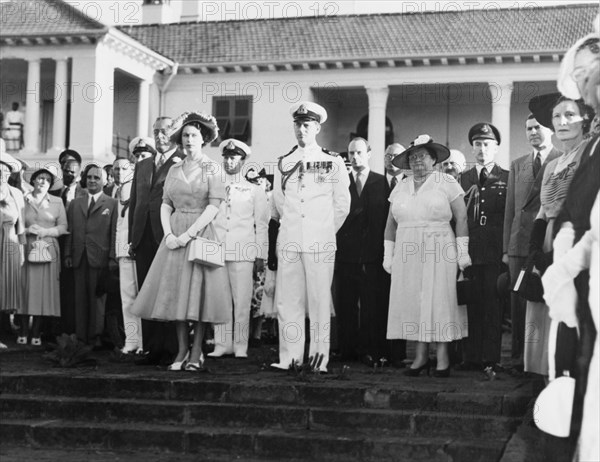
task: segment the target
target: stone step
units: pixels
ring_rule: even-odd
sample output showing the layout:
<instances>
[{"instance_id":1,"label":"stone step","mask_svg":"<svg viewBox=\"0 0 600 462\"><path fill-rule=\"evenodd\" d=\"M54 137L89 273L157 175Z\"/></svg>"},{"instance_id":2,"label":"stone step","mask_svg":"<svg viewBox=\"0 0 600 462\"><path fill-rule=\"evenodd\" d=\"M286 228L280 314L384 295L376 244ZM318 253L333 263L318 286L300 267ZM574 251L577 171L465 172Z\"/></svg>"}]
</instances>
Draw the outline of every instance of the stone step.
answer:
<instances>
[{"instance_id":1,"label":"stone step","mask_svg":"<svg viewBox=\"0 0 600 462\"><path fill-rule=\"evenodd\" d=\"M285 405L244 404L183 401L164 401L98 398L80 398L5 394L0 395L0 411L3 420L28 418L46 420L72 419L93 422L136 423L243 428L247 427L262 428L307 429L328 431L332 429L350 429L362 434L380 434L425 436L429 435L492 438L512 434L520 423L520 418L465 413L416 410L350 409Z\"/></svg>"},{"instance_id":2,"label":"stone step","mask_svg":"<svg viewBox=\"0 0 600 462\"><path fill-rule=\"evenodd\" d=\"M3 373L0 379L1 393L94 398L110 398L173 401L191 401L248 404L267 404L330 407L335 408L357 408L409 410L413 409L446 412L456 412L463 415L492 415L512 417L525 415L533 393L531 384L511 390L501 389L495 390L489 381L477 391L463 392L459 380L441 385L433 380L424 379L417 383L399 384L366 384L329 380L322 383L309 383L294 381L274 382L267 375L264 381L252 381L234 382L203 375L193 377L177 378L182 374L165 374L164 378L115 375L68 375Z\"/></svg>"},{"instance_id":3,"label":"stone step","mask_svg":"<svg viewBox=\"0 0 600 462\"><path fill-rule=\"evenodd\" d=\"M489 439L450 438L446 437L366 436L351 430L333 430L323 431L307 430L212 428L201 426L135 424L125 426L118 423L100 423L80 421L65 421L61 419L2 419L0 426L4 441L48 448L78 448L95 449L160 451L164 453L207 454L240 459L253 458L278 460L299 458L306 460L331 461L454 461L483 462L498 461L507 441L505 437Z\"/></svg>"}]
</instances>

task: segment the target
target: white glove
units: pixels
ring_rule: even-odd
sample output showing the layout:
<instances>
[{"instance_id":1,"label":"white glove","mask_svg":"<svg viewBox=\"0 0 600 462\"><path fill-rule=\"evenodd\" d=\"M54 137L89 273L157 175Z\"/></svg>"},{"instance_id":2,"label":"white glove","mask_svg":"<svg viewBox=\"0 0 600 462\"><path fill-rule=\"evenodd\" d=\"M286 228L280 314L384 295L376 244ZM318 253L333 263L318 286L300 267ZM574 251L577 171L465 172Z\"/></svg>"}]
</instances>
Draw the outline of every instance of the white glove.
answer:
<instances>
[{"instance_id":1,"label":"white glove","mask_svg":"<svg viewBox=\"0 0 600 462\"><path fill-rule=\"evenodd\" d=\"M186 243L192 238L196 237L215 217L219 211L218 207L209 204L202 213L196 220L188 229L184 234L187 234L189 238Z\"/></svg>"},{"instance_id":2,"label":"white glove","mask_svg":"<svg viewBox=\"0 0 600 462\"><path fill-rule=\"evenodd\" d=\"M469 246L469 237L464 236L456 238L457 250L457 261L460 271L462 271L472 265L472 262L468 252Z\"/></svg>"},{"instance_id":3,"label":"white glove","mask_svg":"<svg viewBox=\"0 0 600 462\"><path fill-rule=\"evenodd\" d=\"M564 224L557 234L553 242L553 260L557 261L572 248L575 236L575 233L571 223L570 222Z\"/></svg>"},{"instance_id":4,"label":"white glove","mask_svg":"<svg viewBox=\"0 0 600 462\"><path fill-rule=\"evenodd\" d=\"M573 276L570 274L565 265L556 263L548 267L542 278L542 282L544 290L544 299L549 308L549 315L554 321L563 322L568 326L572 328L578 326L578 322L576 312L577 296L577 292L575 288Z\"/></svg>"},{"instance_id":5,"label":"white glove","mask_svg":"<svg viewBox=\"0 0 600 462\"><path fill-rule=\"evenodd\" d=\"M173 250L174 250L180 247L180 244L178 238L177 238L171 233L170 233L166 236L165 241L165 243L168 249Z\"/></svg>"},{"instance_id":6,"label":"white glove","mask_svg":"<svg viewBox=\"0 0 600 462\"><path fill-rule=\"evenodd\" d=\"M392 270L393 259L395 246L395 242L388 240L384 240L384 250L383 267L385 271L389 274L391 274Z\"/></svg>"},{"instance_id":7,"label":"white glove","mask_svg":"<svg viewBox=\"0 0 600 462\"><path fill-rule=\"evenodd\" d=\"M180 247L185 247L189 242L192 238L188 233L187 231L177 237L177 240Z\"/></svg>"}]
</instances>

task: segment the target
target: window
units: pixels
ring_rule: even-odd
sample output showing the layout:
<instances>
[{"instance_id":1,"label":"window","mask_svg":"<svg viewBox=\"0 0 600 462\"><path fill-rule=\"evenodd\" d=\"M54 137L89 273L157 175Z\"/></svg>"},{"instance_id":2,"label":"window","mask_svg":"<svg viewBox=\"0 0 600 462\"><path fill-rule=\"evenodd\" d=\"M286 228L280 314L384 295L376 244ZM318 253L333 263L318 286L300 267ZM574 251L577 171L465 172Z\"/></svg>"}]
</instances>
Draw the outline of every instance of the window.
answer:
<instances>
[{"instance_id":1,"label":"window","mask_svg":"<svg viewBox=\"0 0 600 462\"><path fill-rule=\"evenodd\" d=\"M252 96L236 96L232 97L213 97L213 114L217 121L219 128L219 137L211 144L216 147L223 139L233 138L244 142L249 145L251 144L251 126Z\"/></svg>"}]
</instances>

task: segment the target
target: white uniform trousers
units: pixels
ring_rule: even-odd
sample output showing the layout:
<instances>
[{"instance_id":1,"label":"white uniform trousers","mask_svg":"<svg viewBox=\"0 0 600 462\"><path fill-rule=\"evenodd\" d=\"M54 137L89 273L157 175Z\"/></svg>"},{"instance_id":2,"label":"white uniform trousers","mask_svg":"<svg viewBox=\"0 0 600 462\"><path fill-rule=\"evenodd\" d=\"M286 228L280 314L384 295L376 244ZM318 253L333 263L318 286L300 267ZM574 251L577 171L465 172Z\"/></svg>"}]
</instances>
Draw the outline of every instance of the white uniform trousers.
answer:
<instances>
[{"instance_id":1,"label":"white uniform trousers","mask_svg":"<svg viewBox=\"0 0 600 462\"><path fill-rule=\"evenodd\" d=\"M247 357L250 323L250 317L251 303L253 291L253 271L254 263L247 261L226 261L225 265L228 272L233 303L233 313L232 320L226 324L214 324L214 331L215 349L211 356L220 356L224 354L233 354L237 357Z\"/></svg>"},{"instance_id":2,"label":"white uniform trousers","mask_svg":"<svg viewBox=\"0 0 600 462\"><path fill-rule=\"evenodd\" d=\"M135 351L139 349L143 350L142 327L141 318L130 313L130 310L133 305L138 292L136 267L135 261L127 257L122 257L118 259L119 263L120 291L122 304L124 327L126 337L123 351Z\"/></svg>"},{"instance_id":3,"label":"white uniform trousers","mask_svg":"<svg viewBox=\"0 0 600 462\"><path fill-rule=\"evenodd\" d=\"M334 261L331 252L322 252L314 253L283 250L279 252L276 288L281 297L277 297L277 307L279 327L279 354L280 362L275 367L288 368L294 360L298 365L303 363L305 340L305 321L307 314L309 318L310 340L309 357L315 357L318 353L324 356L319 370L326 372L329 358L331 310L332 299L331 290L334 267Z\"/></svg>"}]
</instances>

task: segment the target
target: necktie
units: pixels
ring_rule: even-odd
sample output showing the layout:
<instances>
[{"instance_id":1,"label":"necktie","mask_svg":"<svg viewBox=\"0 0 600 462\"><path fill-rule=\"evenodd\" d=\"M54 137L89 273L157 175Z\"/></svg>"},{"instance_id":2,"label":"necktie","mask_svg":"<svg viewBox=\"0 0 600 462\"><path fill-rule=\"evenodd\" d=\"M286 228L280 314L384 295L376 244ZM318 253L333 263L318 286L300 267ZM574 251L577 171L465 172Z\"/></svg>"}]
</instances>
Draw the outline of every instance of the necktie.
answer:
<instances>
[{"instance_id":1,"label":"necktie","mask_svg":"<svg viewBox=\"0 0 600 462\"><path fill-rule=\"evenodd\" d=\"M90 203L88 207L87 216L89 217L92 210L96 203L94 197L92 196Z\"/></svg>"},{"instance_id":2,"label":"necktie","mask_svg":"<svg viewBox=\"0 0 600 462\"><path fill-rule=\"evenodd\" d=\"M480 186L483 186L485 183L488 177L488 173L485 167L484 166L481 170L479 177L479 180Z\"/></svg>"},{"instance_id":3,"label":"necktie","mask_svg":"<svg viewBox=\"0 0 600 462\"><path fill-rule=\"evenodd\" d=\"M357 173L356 180L356 187L359 198L362 192L363 186L360 173Z\"/></svg>"},{"instance_id":4,"label":"necktie","mask_svg":"<svg viewBox=\"0 0 600 462\"><path fill-rule=\"evenodd\" d=\"M541 160L541 155L538 151L534 159L533 166L533 170L534 178L537 177L538 174L541 168L542 163Z\"/></svg>"},{"instance_id":5,"label":"necktie","mask_svg":"<svg viewBox=\"0 0 600 462\"><path fill-rule=\"evenodd\" d=\"M164 153L158 153L158 160L156 166L158 171L159 168L160 169L165 162L165 157Z\"/></svg>"},{"instance_id":6,"label":"necktie","mask_svg":"<svg viewBox=\"0 0 600 462\"><path fill-rule=\"evenodd\" d=\"M67 198L69 189L67 188L65 188L61 194L62 201L64 206L66 207L67 205Z\"/></svg>"},{"instance_id":7,"label":"necktie","mask_svg":"<svg viewBox=\"0 0 600 462\"><path fill-rule=\"evenodd\" d=\"M397 177L395 176L391 178L390 191L394 191L393 190L396 186L398 182Z\"/></svg>"}]
</instances>

